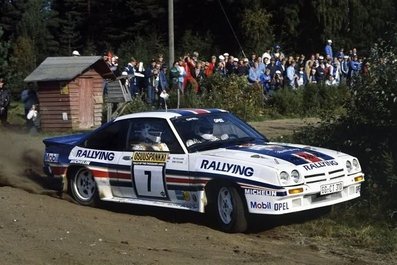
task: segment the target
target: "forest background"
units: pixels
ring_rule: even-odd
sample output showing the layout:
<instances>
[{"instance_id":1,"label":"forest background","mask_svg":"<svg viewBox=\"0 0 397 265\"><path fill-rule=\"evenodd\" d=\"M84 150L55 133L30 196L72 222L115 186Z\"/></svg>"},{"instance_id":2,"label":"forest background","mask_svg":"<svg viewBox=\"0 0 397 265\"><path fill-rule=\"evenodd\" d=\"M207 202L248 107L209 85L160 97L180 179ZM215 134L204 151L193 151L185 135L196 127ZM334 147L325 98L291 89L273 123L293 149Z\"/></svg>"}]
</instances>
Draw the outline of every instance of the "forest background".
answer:
<instances>
[{"instance_id":1,"label":"forest background","mask_svg":"<svg viewBox=\"0 0 397 265\"><path fill-rule=\"evenodd\" d=\"M201 59L208 60L210 55L217 55L225 52L241 57L244 53L248 56L253 52L260 54L277 44L281 46L284 53L293 55L302 53L307 56L315 52L323 53L325 41L332 38L335 51L343 47L346 51L355 47L362 56L368 55L371 46L381 38L389 38L397 18L396 2L392 0L347 0L335 1L313 0L187 0L174 0L175 50L176 57L195 51L199 52ZM8 80L9 88L16 91L23 86L23 79L30 73L48 56L70 56L73 50L77 50L83 55L101 55L106 51L111 51L121 58L120 65L126 64L131 55L146 63L160 52L168 56L168 0L114 0L110 1L96 0L0 0L0 75Z\"/></svg>"}]
</instances>

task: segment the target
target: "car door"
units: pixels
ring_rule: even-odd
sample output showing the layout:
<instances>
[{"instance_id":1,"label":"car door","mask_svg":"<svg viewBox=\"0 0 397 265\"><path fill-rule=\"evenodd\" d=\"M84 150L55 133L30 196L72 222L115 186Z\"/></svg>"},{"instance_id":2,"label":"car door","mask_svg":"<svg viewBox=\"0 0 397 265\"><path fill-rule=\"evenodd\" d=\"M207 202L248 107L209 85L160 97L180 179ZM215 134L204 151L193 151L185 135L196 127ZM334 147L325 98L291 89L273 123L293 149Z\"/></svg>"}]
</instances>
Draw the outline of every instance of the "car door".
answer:
<instances>
[{"instance_id":1,"label":"car door","mask_svg":"<svg viewBox=\"0 0 397 265\"><path fill-rule=\"evenodd\" d=\"M172 200L175 196L169 194L169 187L168 183L170 179L169 175L176 167L180 169L187 170L187 164L186 155L183 151L168 122L164 119L154 118L136 118L130 120L130 124L127 139L127 148L123 153L119 163L119 178L129 182L130 186L119 189L118 196L123 197L142 199L167 201ZM178 161L177 166L174 161ZM179 163L185 160L185 163Z\"/></svg>"},{"instance_id":2,"label":"car door","mask_svg":"<svg viewBox=\"0 0 397 265\"><path fill-rule=\"evenodd\" d=\"M118 180L117 171L120 159L121 159L126 145L126 139L128 124L126 121L119 121L113 123L94 132L87 138L81 146L76 146L70 156L72 163L83 163L87 166L88 165L93 174L96 178L97 184L100 189L106 189L115 185L117 186Z\"/></svg>"}]
</instances>

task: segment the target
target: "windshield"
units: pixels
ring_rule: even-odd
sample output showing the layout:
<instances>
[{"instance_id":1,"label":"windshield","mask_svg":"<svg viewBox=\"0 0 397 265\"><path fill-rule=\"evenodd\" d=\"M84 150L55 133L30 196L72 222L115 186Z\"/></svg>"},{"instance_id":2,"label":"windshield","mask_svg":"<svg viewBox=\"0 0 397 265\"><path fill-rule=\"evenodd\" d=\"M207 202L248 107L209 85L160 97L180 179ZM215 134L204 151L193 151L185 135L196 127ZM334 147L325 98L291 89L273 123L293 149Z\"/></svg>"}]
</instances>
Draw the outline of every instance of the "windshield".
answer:
<instances>
[{"instance_id":1,"label":"windshield","mask_svg":"<svg viewBox=\"0 0 397 265\"><path fill-rule=\"evenodd\" d=\"M226 147L231 145L248 143L253 142L265 142L267 141L266 137L261 134L251 127L251 126L229 113L214 113L208 114L178 117L172 120L173 124L189 152L199 151L222 147Z\"/></svg>"}]
</instances>

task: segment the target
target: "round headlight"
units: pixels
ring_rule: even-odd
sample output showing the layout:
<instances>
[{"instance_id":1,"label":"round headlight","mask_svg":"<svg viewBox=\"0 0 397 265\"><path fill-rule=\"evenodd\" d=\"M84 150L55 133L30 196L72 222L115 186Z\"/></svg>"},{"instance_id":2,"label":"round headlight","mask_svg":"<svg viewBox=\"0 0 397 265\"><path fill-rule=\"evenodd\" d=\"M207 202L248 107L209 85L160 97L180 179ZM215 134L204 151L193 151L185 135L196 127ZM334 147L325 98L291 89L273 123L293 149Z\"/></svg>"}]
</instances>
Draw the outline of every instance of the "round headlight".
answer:
<instances>
[{"instance_id":1,"label":"round headlight","mask_svg":"<svg viewBox=\"0 0 397 265\"><path fill-rule=\"evenodd\" d=\"M297 170L293 170L291 173L291 179L296 183L298 183L300 180L300 175L298 171Z\"/></svg>"},{"instance_id":2,"label":"round headlight","mask_svg":"<svg viewBox=\"0 0 397 265\"><path fill-rule=\"evenodd\" d=\"M353 167L356 169L360 168L359 167L359 163L357 159L353 159Z\"/></svg>"},{"instance_id":3,"label":"round headlight","mask_svg":"<svg viewBox=\"0 0 397 265\"><path fill-rule=\"evenodd\" d=\"M284 185L288 184L289 178L289 174L287 172L283 171L280 173L280 179L282 184Z\"/></svg>"},{"instance_id":4,"label":"round headlight","mask_svg":"<svg viewBox=\"0 0 397 265\"><path fill-rule=\"evenodd\" d=\"M352 164L348 159L346 162L346 167L348 172L351 172L352 170Z\"/></svg>"}]
</instances>

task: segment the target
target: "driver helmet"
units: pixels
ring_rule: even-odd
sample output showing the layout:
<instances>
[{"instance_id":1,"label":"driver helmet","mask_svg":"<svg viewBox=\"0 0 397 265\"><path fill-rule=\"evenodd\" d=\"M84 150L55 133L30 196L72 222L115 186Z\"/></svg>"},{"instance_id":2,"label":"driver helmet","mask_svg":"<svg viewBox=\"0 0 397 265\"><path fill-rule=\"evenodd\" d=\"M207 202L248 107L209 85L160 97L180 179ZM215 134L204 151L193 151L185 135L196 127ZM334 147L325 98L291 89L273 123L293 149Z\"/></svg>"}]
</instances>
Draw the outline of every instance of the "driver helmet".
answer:
<instances>
[{"instance_id":1,"label":"driver helmet","mask_svg":"<svg viewBox=\"0 0 397 265\"><path fill-rule=\"evenodd\" d=\"M202 138L205 140L212 141L218 140L216 139L218 138L213 135L213 126L208 122L203 122L198 125L198 130L197 134Z\"/></svg>"},{"instance_id":2,"label":"driver helmet","mask_svg":"<svg viewBox=\"0 0 397 265\"><path fill-rule=\"evenodd\" d=\"M160 143L161 141L161 132L157 130L152 126L151 125L146 123L146 125L145 123L141 132L142 137L146 140L149 140L154 143Z\"/></svg>"}]
</instances>

